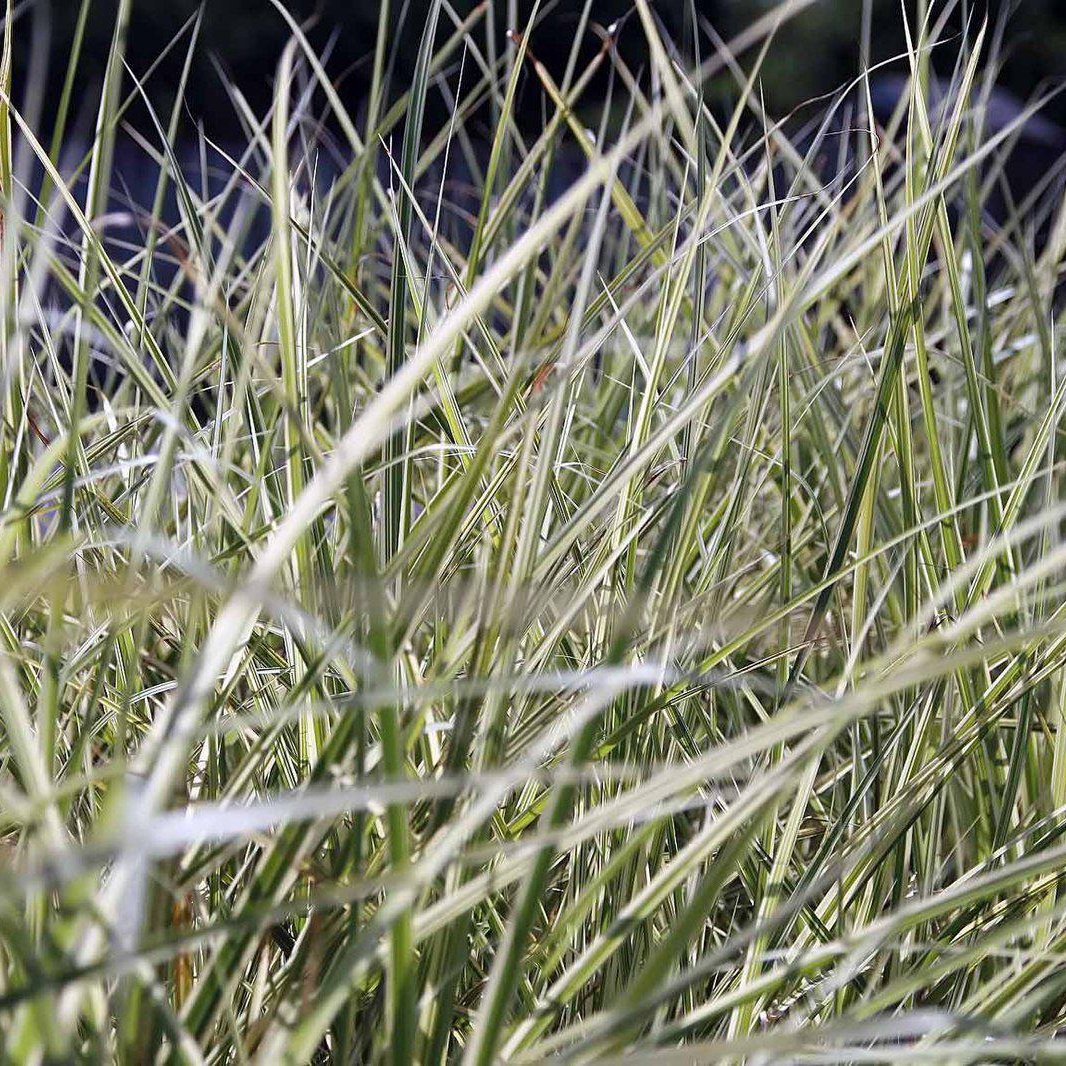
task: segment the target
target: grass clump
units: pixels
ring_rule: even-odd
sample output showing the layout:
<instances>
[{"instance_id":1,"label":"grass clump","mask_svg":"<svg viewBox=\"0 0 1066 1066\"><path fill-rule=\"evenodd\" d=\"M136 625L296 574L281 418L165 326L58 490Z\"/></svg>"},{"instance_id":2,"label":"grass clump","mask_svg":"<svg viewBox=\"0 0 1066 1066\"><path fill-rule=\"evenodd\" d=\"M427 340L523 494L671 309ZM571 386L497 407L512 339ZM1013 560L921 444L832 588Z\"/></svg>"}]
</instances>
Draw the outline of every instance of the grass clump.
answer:
<instances>
[{"instance_id":1,"label":"grass clump","mask_svg":"<svg viewBox=\"0 0 1066 1066\"><path fill-rule=\"evenodd\" d=\"M365 113L356 118L294 20L269 115L255 115L229 86L247 137L239 151L199 142L212 174L196 176L173 147L182 109L154 111L151 74L126 66L123 0L86 156L68 150L69 91L53 128L33 115L34 78L12 87L10 3L0 113L4 410L0 451L0 778L4 855L0 901L0 1032L10 1061L419 1062L663 1057L689 1061L1025 1061L1063 1054L1066 663L1058 289L1066 213L1037 187L994 220L987 209L1027 115L994 130L982 121L1001 33L975 25L961 46L947 105L926 106L927 67L950 3L913 22L909 88L890 122L872 122L865 75L804 135L772 122L760 106L758 68L777 28L806 5L786 2L729 44L695 21L689 45L666 38L647 0L633 6L648 41L648 70L628 70L603 29L601 49L553 80L520 28L497 50L491 4L462 17L434 2L409 87L391 92L387 4ZM124 197L115 150L130 137L159 173L147 204ZM533 134L515 119L517 93L539 94L545 120ZM732 110L708 106L710 78L732 78ZM168 50L196 48L196 21ZM586 3L575 40L597 31Z\"/></svg>"}]
</instances>

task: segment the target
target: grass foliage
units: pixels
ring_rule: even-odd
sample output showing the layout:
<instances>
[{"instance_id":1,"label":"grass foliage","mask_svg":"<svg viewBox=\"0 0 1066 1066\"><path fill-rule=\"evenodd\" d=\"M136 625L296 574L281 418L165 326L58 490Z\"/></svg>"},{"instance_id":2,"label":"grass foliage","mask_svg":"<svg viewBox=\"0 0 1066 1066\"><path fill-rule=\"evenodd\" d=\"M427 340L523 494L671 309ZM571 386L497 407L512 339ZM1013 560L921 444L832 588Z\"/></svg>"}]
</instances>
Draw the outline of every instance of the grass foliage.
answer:
<instances>
[{"instance_id":1,"label":"grass foliage","mask_svg":"<svg viewBox=\"0 0 1066 1066\"><path fill-rule=\"evenodd\" d=\"M789 0L727 44L694 17L688 40L667 40L648 0L632 8L648 39L648 68L627 70L586 2L574 41L600 33L602 48L552 80L519 27L500 48L504 4L432 5L410 86L393 85L385 3L368 107L356 116L282 2L268 15L291 22L271 113L257 116L227 87L247 134L240 151L200 144L217 177L205 184L173 152L182 101L156 112L151 74L125 65L123 0L98 100L65 95L58 116L39 114L36 74L12 86L10 0L0 110L2 425L0 429L0 1013L6 1061L354 1062L633 1061L1053 1061L1066 1014L1066 634L1059 272L1066 245L1066 208L1035 188L997 224L984 209L1019 130L982 122L1003 28L974 22L957 52L952 103L930 110L922 90L949 2L910 22L912 90L886 128L869 122L865 77L810 112L815 124L797 136L762 113L757 72L778 28L807 4ZM162 174L150 203L127 202L114 161L120 138L134 136ZM540 130L516 122L518 92L542 101ZM564 190L553 178L577 151L583 168ZM93 130L84 159L68 151L74 127ZM196 48L195 20L168 51ZM706 91L732 79L730 109Z\"/></svg>"}]
</instances>

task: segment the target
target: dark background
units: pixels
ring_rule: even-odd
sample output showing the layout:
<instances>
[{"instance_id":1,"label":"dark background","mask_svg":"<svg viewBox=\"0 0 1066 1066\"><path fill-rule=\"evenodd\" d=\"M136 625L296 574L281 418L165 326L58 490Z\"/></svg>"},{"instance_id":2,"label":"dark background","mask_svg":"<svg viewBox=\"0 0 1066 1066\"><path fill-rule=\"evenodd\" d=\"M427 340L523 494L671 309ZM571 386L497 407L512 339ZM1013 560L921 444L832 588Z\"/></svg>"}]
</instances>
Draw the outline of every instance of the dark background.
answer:
<instances>
[{"instance_id":1,"label":"dark background","mask_svg":"<svg viewBox=\"0 0 1066 1066\"><path fill-rule=\"evenodd\" d=\"M214 136L223 137L240 128L210 56L214 56L259 113L268 105L276 62L288 35L284 21L267 0L206 0L200 48L187 96L190 119L202 120ZM771 111L780 114L805 100L839 86L857 72L861 0L821 0L783 29L764 68L763 89ZM955 30L968 15L974 22L987 10L992 18L1012 10L1000 82L1022 97L1066 73L1066 0L963 0ZM343 99L354 114L367 89L378 16L377 0L287 0L288 9L308 26L308 34L320 49L332 40L329 70L340 82ZM42 113L46 126L65 74L80 0L40 0L20 20L17 38L17 70L25 70L34 18L48 35L50 62ZM127 52L133 70L143 72L199 5L198 0L135 0ZM107 52L116 0L93 0L85 51L79 68L77 101L90 110ZM564 66L581 6L580 0L557 2L534 38L533 49L557 73ZM428 0L409 0L402 21L403 0L392 0L393 40L397 48L395 84L402 84L413 63ZM699 12L726 38L773 6L768 0L692 0ZM875 61L900 52L904 46L899 0L876 0L872 54ZM624 23L619 42L620 53L637 69L642 64L644 36L635 14ZM653 7L680 42L690 0L653 0ZM181 56L176 56L153 78L152 100L163 109L181 68ZM632 6L629 0L593 0L594 19L604 26L624 15ZM528 120L541 110L537 92L526 91L520 104L520 115ZM511 0L493 0L497 33L506 31ZM935 63L949 71L953 58L950 45L940 50ZM1066 123L1066 101L1054 102L1051 114ZM728 95L732 90L730 79L723 79L710 91ZM520 21L532 8L530 0L516 0ZM469 12L475 0L455 0L458 11Z\"/></svg>"}]
</instances>

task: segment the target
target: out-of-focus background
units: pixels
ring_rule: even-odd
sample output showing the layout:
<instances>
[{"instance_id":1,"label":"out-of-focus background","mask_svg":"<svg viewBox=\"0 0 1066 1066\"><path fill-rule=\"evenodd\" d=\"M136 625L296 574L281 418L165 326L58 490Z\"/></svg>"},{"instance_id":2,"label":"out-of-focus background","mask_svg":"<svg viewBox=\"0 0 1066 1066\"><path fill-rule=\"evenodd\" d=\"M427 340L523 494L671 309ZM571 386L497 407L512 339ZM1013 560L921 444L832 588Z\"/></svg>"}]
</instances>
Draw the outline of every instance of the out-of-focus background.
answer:
<instances>
[{"instance_id":1,"label":"out-of-focus background","mask_svg":"<svg viewBox=\"0 0 1066 1066\"><path fill-rule=\"evenodd\" d=\"M236 117L218 73L223 70L258 112L267 105L277 58L289 34L284 20L269 0L203 0L201 43L187 95L190 116L202 121L218 137L237 127ZM846 81L858 71L863 0L818 0L781 30L763 70L763 91L771 111L779 114ZM1010 27L998 82L1024 99L1048 80L1066 75L1066 2L1062 0L958 0L950 23L956 32L988 15L990 22L1009 15ZM338 79L347 105L355 112L368 85L380 0L283 0L287 9L304 25L316 46L328 52L330 70ZM41 41L47 40L50 62L43 113L59 95L82 0L39 0L23 6L18 62L25 65L32 46L34 21ZM200 5L200 0L135 0L129 36L129 61L134 70L143 73ZM680 42L693 12L726 39L774 6L777 0L653 0L654 10ZM551 68L564 67L583 0L542 3L542 21L533 43L536 54ZM91 0L83 62L78 77L79 98L91 107L93 81L100 76L118 0ZM393 80L401 85L412 64L429 0L390 0L389 13L397 49ZM621 18L619 52L635 69L641 66L644 36L630 0L593 0L593 19L604 27ZM881 61L899 53L905 44L899 0L873 0L870 38L872 60ZM491 19L478 26L481 40L491 26L500 45L511 24L525 25L533 0L491 0ZM152 78L152 97L162 105L178 77L183 57L179 50ZM948 48L941 48L933 62L949 73L954 58ZM536 92L524 96L527 118L540 110ZM460 15L470 12L477 0L454 0L453 9ZM1066 122L1066 102L1057 100L1049 113ZM726 95L734 88L727 77L711 89ZM913 14L916 0L904 0Z\"/></svg>"}]
</instances>

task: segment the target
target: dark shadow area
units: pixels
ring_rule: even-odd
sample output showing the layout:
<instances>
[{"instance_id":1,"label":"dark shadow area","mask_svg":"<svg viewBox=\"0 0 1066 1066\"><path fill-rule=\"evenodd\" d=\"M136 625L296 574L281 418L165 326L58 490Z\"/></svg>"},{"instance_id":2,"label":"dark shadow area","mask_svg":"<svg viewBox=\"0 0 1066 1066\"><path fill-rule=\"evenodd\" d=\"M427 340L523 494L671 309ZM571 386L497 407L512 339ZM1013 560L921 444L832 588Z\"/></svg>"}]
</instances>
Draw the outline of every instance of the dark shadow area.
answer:
<instances>
[{"instance_id":1,"label":"dark shadow area","mask_svg":"<svg viewBox=\"0 0 1066 1066\"><path fill-rule=\"evenodd\" d=\"M228 79L260 115L269 104L276 64L290 33L285 20L269 0L205 0L199 43L185 97L190 120L202 122L213 137L225 138L239 131L239 120L222 81ZM849 80L860 67L862 0L819 0L781 29L763 67L762 86L770 111L780 114ZM993 30L998 19L1010 16L1009 46L1003 52L997 82L1020 98L1028 97L1050 79L1062 76L1066 44L1066 5L1053 0L997 0L984 4L958 3L948 25L948 42L938 48L933 62L940 76L949 76L955 62L949 38L987 16ZM328 62L345 105L355 114L368 89L380 7L376 0L285 0L285 6ZM34 25L47 40L49 60L42 114L54 110L68 66L81 6L80 0L48 0L22 9L16 60L25 73ZM651 8L681 48L691 38L692 19L728 39L773 6L759 0L655 0ZM128 60L133 71L143 74L202 6L194 0L135 0L128 38ZM619 55L635 73L646 67L645 37L631 0L595 0L590 9L592 29L582 44L582 60L594 55L601 31L614 25ZM543 3L531 49L555 76L565 69L584 5L578 0ZM77 98L90 107L106 59L117 0L93 0L86 23L82 59L75 78ZM387 8L391 29L393 87L408 84L429 0L391 0ZM506 51L508 29L526 24L534 6L531 0L490 0L488 16L479 22L475 35L486 55ZM907 45L896 0L874 0L870 30L871 60L878 63L901 53ZM152 77L152 101L163 111L179 79L185 55L182 45L163 61ZM540 92L522 92L517 111L522 122L535 125L544 105ZM732 97L736 84L725 74L710 85L710 96ZM474 0L457 0L452 9L462 18L479 6ZM1057 99L1048 109L1059 121L1066 121L1066 102ZM606 85L603 77L589 88L588 101L592 107ZM444 15L441 33L446 33L451 20Z\"/></svg>"}]
</instances>

